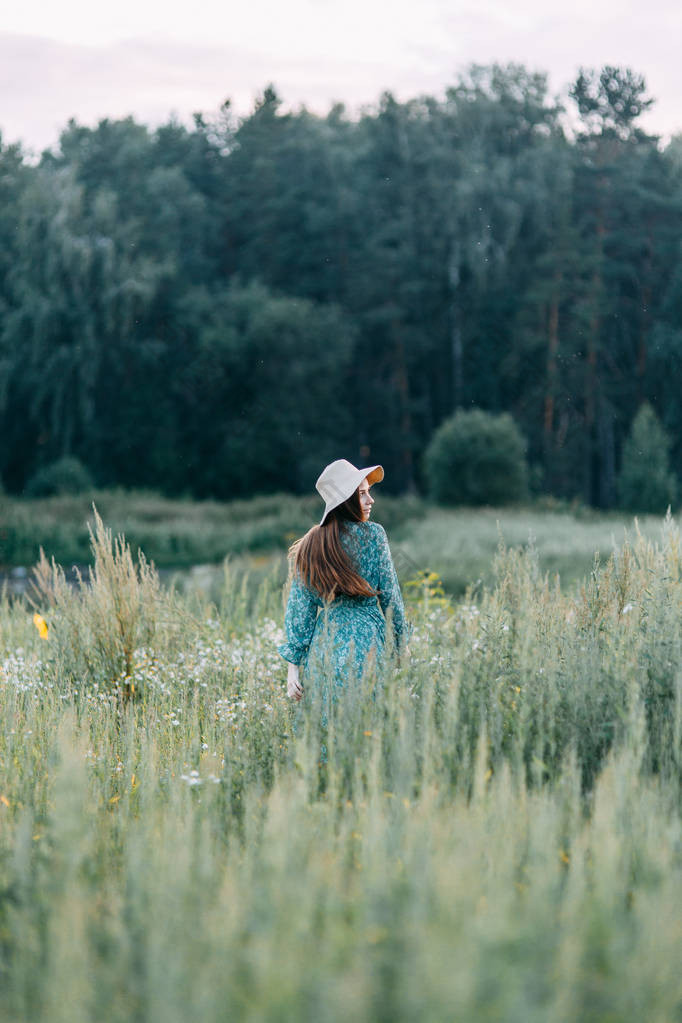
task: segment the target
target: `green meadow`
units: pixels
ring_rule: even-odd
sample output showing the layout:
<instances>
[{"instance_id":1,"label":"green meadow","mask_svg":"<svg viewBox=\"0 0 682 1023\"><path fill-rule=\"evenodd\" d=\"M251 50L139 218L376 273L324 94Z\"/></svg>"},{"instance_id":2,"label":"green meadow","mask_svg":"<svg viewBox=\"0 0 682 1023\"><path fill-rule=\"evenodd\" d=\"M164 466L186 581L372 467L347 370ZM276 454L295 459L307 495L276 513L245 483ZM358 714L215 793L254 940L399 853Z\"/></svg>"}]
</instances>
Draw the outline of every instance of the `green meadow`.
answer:
<instances>
[{"instance_id":1,"label":"green meadow","mask_svg":"<svg viewBox=\"0 0 682 1023\"><path fill-rule=\"evenodd\" d=\"M210 589L162 585L155 569L95 522L92 574L79 588L67 584L59 568L43 560L34 576L33 605L4 595L0 615L0 1019L10 1021L337 1021L669 1021L682 1018L682 643L682 546L675 521L653 523L624 539L620 522L508 513L501 546L495 513L430 512L417 523L406 516L390 533L402 572L418 567L404 588L413 630L409 654L324 708L312 688L300 707L287 703L284 665L277 653L285 596L276 558L257 582L228 563ZM434 572L456 579L461 564L476 565L475 588L456 596L446 592ZM572 581L561 587L553 572L575 560Z\"/></svg>"},{"instance_id":2,"label":"green meadow","mask_svg":"<svg viewBox=\"0 0 682 1023\"><path fill-rule=\"evenodd\" d=\"M36 564L42 550L64 567L90 563L90 530L94 522L93 504L114 534L124 534L134 554L140 549L168 577L177 572L177 584L189 589L202 588L218 600L223 583L223 563L227 557L235 574L248 573L252 584L258 584L274 571L283 584L286 577L286 551L289 545L319 519L322 503L317 495L304 498L278 494L227 503L166 499L155 493L118 491L100 491L89 495L23 500L0 494L0 570ZM443 509L418 498L397 498L383 495L378 487L372 516L386 527L400 578L403 584L420 573L437 572L448 594L461 597L470 585L491 584L493 559L500 544L535 548L541 571L559 575L563 588L572 586L591 571L596 551L604 560L634 529L634 520L624 513L599 514L582 508ZM645 536L658 536L661 520L647 516L637 524Z\"/></svg>"}]
</instances>

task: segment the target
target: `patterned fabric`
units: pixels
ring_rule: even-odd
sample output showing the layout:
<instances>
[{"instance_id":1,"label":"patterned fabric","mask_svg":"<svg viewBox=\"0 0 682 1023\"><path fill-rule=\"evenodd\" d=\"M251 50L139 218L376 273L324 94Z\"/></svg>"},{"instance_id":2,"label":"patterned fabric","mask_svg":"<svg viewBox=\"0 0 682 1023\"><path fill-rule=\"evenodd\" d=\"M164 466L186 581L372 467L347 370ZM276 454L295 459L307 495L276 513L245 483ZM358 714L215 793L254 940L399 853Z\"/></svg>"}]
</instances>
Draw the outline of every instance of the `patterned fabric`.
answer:
<instances>
[{"instance_id":1,"label":"patterned fabric","mask_svg":"<svg viewBox=\"0 0 682 1023\"><path fill-rule=\"evenodd\" d=\"M386 647L386 619L391 619L395 645L399 650L408 639L408 631L403 602L385 531L380 524L372 522L347 522L342 525L340 538L357 571L378 593L378 597L339 597L325 606L321 598L305 585L298 574L293 577L285 614L286 643L278 647L280 654L288 661L301 665L303 682L315 684L322 678L331 678L335 687L342 686L352 678L359 678L367 667L383 658Z\"/></svg>"}]
</instances>

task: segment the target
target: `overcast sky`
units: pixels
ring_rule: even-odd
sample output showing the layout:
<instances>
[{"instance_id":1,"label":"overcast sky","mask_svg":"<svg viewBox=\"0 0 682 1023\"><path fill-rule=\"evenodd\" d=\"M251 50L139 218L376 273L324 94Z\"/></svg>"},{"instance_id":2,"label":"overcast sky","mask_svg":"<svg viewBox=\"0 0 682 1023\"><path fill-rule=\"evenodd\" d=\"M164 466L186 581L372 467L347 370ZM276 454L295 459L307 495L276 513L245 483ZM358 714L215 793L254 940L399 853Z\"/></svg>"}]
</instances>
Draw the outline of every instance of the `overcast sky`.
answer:
<instances>
[{"instance_id":1,"label":"overcast sky","mask_svg":"<svg viewBox=\"0 0 682 1023\"><path fill-rule=\"evenodd\" d=\"M596 68L608 63L628 66L643 74L656 105L641 123L649 130L667 136L682 129L682 59L682 3L676 0L574 0L561 7L546 0L189 0L119 0L104 6L89 0L20 0L0 0L0 129L5 143L20 140L33 152L55 143L70 116L85 124L129 114L153 126L174 114L185 120L194 110L212 114L228 96L239 113L248 113L257 94L272 80L288 107L306 106L325 113L332 101L341 100L353 110L376 101L383 89L391 89L402 99L422 93L439 95L469 63L516 62L549 73L551 93L563 93L581 65Z\"/></svg>"}]
</instances>

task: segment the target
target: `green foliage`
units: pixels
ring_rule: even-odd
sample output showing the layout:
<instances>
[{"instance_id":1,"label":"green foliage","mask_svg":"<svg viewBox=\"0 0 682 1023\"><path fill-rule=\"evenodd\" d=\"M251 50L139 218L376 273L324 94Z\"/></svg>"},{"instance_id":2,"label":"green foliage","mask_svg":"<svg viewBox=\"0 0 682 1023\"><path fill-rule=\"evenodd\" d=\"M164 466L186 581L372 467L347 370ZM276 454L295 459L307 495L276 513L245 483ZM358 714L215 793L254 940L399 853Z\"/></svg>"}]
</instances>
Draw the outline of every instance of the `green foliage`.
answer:
<instances>
[{"instance_id":1,"label":"green foliage","mask_svg":"<svg viewBox=\"0 0 682 1023\"><path fill-rule=\"evenodd\" d=\"M517 426L509 414L492 415L481 410L464 411L460 410L442 424L433 436L425 453L425 474L431 496L439 503L449 505L503 505L521 501L527 496L528 472L525 454L526 444Z\"/></svg>"},{"instance_id":2,"label":"green foliage","mask_svg":"<svg viewBox=\"0 0 682 1023\"><path fill-rule=\"evenodd\" d=\"M422 457L434 428L456 408L478 407L511 412L523 433L543 491L604 509L617 505L615 470L624 440L619 410L653 398L673 438L674 468L682 466L682 431L675 384L679 359L682 206L678 146L663 148L637 126L649 104L643 79L626 67L581 71L571 91L579 124L568 139L545 75L515 64L471 67L458 75L443 96L400 101L388 92L355 119L338 103L324 118L303 110L290 113L272 86L266 87L248 116L237 118L226 101L213 121L197 114L191 129L172 120L153 131L129 118L103 121L91 128L71 122L37 165L14 146L0 148L0 473L10 493L20 493L39 467L69 450L106 486L149 487L166 494L229 499L287 490L307 494L325 462L340 456L383 462L391 491L413 493L423 484Z\"/></svg>"},{"instance_id":3,"label":"green foliage","mask_svg":"<svg viewBox=\"0 0 682 1023\"><path fill-rule=\"evenodd\" d=\"M94 483L91 475L85 466L76 458L72 456L65 456L38 470L27 483L25 489L25 497L34 498L80 494L94 490Z\"/></svg>"},{"instance_id":4,"label":"green foliage","mask_svg":"<svg viewBox=\"0 0 682 1023\"><path fill-rule=\"evenodd\" d=\"M633 512L663 514L668 506L674 506L677 499L678 483L674 474L670 471L669 456L671 442L655 412L648 403L643 403L633 421L630 433L623 446L622 463L618 484L621 506Z\"/></svg>"},{"instance_id":5,"label":"green foliage","mask_svg":"<svg viewBox=\"0 0 682 1023\"><path fill-rule=\"evenodd\" d=\"M185 368L186 392L178 398L193 429L186 431L184 448L180 445L178 464L183 475L190 471L194 494L225 499L289 489L310 491L321 468L334 457L334 443L351 432L347 405L336 398L349 370L355 339L354 327L338 307L273 294L267 287L254 283L244 286L235 283L209 294L201 290L187 295L178 320L197 332L198 347L191 365ZM332 430L327 429L330 410L334 410Z\"/></svg>"},{"instance_id":6,"label":"green foliage","mask_svg":"<svg viewBox=\"0 0 682 1023\"><path fill-rule=\"evenodd\" d=\"M633 131L634 122L654 103L653 99L645 97L646 85L644 78L631 70L608 65L603 67L599 75L593 70L581 69L577 78L570 91L571 98L575 101L582 119L593 133L598 131L627 139Z\"/></svg>"}]
</instances>

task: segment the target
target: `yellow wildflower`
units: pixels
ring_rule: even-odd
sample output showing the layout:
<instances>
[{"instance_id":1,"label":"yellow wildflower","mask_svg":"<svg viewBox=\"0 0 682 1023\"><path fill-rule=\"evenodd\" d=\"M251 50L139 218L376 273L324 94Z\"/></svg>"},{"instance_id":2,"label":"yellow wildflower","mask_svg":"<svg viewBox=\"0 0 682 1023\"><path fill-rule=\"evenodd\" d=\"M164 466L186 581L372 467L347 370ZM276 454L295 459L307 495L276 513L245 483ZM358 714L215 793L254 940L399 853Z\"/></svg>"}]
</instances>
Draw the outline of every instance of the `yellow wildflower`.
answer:
<instances>
[{"instance_id":1,"label":"yellow wildflower","mask_svg":"<svg viewBox=\"0 0 682 1023\"><path fill-rule=\"evenodd\" d=\"M33 622L37 629L41 639L48 640L48 627L43 617L39 613L35 613L33 617Z\"/></svg>"}]
</instances>

